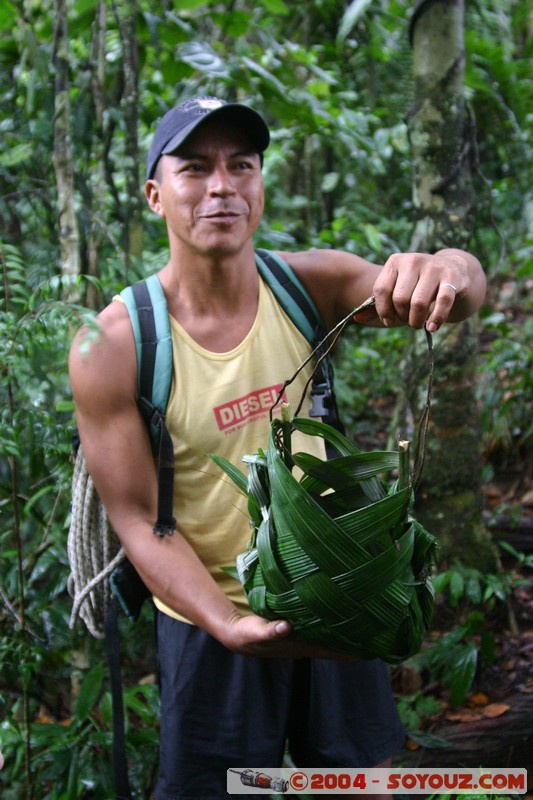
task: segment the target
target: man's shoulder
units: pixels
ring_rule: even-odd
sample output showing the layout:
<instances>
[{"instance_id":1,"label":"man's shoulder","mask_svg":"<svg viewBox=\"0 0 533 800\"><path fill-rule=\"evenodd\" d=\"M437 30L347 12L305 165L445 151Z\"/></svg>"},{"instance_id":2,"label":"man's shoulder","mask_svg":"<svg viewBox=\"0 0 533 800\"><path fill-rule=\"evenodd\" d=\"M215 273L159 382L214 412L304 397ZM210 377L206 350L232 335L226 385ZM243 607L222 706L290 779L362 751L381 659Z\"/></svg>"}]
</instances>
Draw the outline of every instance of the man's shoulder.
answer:
<instances>
[{"instance_id":1,"label":"man's shoulder","mask_svg":"<svg viewBox=\"0 0 533 800\"><path fill-rule=\"evenodd\" d=\"M131 339L131 323L126 305L122 302L114 300L95 316L93 320L86 322L77 332L73 341L73 347L83 345L82 349L89 350L91 342L97 348L106 348L118 346Z\"/></svg>"},{"instance_id":2,"label":"man's shoulder","mask_svg":"<svg viewBox=\"0 0 533 800\"><path fill-rule=\"evenodd\" d=\"M359 257L351 253L345 251L334 249L308 249L310 250L292 252L284 251L275 251L278 255L297 271L307 271L331 273L332 268L352 270L352 271L366 262Z\"/></svg>"},{"instance_id":3,"label":"man's shoulder","mask_svg":"<svg viewBox=\"0 0 533 800\"><path fill-rule=\"evenodd\" d=\"M279 251L278 255L288 263L305 286L318 308L327 329L330 329L352 309L356 307L370 296L373 284L379 268L357 255L344 251L332 249L312 249L293 253Z\"/></svg>"},{"instance_id":4,"label":"man's shoulder","mask_svg":"<svg viewBox=\"0 0 533 800\"><path fill-rule=\"evenodd\" d=\"M94 384L101 380L110 384L123 383L126 377L128 384L135 385L136 375L136 359L133 333L128 311L124 303L113 301L100 312L92 321L83 325L74 337L70 350L69 361L69 370L72 382L84 385L87 380Z\"/></svg>"}]
</instances>

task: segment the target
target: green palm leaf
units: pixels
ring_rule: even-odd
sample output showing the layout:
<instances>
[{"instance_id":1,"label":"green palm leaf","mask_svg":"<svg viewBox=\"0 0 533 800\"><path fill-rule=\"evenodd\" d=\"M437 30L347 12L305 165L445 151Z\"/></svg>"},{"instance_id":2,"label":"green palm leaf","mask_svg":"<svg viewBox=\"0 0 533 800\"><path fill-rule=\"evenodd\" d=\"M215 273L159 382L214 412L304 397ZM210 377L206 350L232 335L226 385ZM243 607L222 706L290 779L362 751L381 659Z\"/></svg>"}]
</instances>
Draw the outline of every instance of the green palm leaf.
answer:
<instances>
[{"instance_id":1,"label":"green palm leaf","mask_svg":"<svg viewBox=\"0 0 533 800\"><path fill-rule=\"evenodd\" d=\"M244 458L248 465L248 478L223 459L212 457L232 479L240 491L248 493L250 515L255 531L250 549L237 558L237 570L252 611L268 618L282 617L289 620L299 636L366 659L377 657L397 664L417 651L430 622L434 603L430 574L437 550L436 539L408 514L413 500L412 489L405 477L406 450L363 452L337 430L317 420L294 418L289 422L272 421L267 450ZM290 453L290 430L321 437L335 448L340 456L326 461L304 452ZM399 479L390 486L383 477L399 469ZM302 471L299 480L291 471L294 464Z\"/></svg>"}]
</instances>

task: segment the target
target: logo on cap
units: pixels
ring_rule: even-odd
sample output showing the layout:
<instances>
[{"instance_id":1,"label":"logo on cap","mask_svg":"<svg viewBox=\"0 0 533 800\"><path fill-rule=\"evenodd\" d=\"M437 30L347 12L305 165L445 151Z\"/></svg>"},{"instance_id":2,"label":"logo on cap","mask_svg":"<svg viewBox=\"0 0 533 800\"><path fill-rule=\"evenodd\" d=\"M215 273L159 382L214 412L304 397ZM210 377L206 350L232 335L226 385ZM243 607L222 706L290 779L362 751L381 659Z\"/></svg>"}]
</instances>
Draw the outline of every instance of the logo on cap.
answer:
<instances>
[{"instance_id":1,"label":"logo on cap","mask_svg":"<svg viewBox=\"0 0 533 800\"><path fill-rule=\"evenodd\" d=\"M211 99L205 98L207 99L198 99L197 104L203 109L208 110L212 110L223 106L224 103L217 99Z\"/></svg>"}]
</instances>

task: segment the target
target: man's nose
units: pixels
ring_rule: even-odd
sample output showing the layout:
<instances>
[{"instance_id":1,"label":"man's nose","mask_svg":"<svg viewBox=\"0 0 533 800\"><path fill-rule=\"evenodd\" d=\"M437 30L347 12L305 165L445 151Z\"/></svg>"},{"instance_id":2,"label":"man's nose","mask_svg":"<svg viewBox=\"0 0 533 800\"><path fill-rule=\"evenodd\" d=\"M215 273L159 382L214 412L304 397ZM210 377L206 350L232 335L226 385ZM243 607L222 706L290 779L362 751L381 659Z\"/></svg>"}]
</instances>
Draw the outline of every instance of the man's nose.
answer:
<instances>
[{"instance_id":1,"label":"man's nose","mask_svg":"<svg viewBox=\"0 0 533 800\"><path fill-rule=\"evenodd\" d=\"M226 167L222 166L216 166L209 177L208 187L210 194L221 195L226 195L235 193L236 190L234 184L233 177Z\"/></svg>"}]
</instances>

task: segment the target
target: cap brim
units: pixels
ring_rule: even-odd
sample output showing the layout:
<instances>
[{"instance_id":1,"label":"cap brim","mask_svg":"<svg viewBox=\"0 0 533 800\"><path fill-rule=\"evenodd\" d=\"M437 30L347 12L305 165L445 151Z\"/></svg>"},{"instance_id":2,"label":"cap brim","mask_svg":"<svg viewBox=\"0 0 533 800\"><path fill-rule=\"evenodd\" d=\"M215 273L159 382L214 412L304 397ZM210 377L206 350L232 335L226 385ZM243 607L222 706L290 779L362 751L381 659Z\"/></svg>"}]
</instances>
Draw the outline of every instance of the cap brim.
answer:
<instances>
[{"instance_id":1,"label":"cap brim","mask_svg":"<svg viewBox=\"0 0 533 800\"><path fill-rule=\"evenodd\" d=\"M251 108L240 104L232 104L228 103L201 116L196 119L176 134L161 151L161 155L168 155L174 153L196 129L208 120L225 117L230 120L235 122L254 143L259 153L267 149L270 139L269 129L261 116Z\"/></svg>"}]
</instances>

